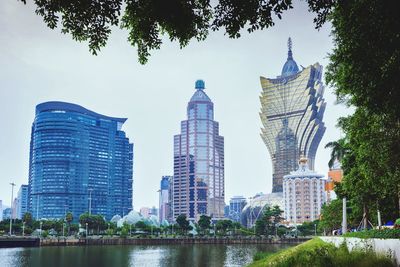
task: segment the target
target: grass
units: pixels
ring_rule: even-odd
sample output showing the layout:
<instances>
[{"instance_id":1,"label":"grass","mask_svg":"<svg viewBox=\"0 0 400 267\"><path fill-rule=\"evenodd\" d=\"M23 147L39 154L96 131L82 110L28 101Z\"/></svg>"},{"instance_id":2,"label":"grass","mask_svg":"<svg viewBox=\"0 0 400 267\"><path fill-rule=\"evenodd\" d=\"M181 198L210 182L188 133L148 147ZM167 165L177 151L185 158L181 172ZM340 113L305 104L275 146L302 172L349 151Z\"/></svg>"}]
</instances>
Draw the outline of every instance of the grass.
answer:
<instances>
[{"instance_id":1,"label":"grass","mask_svg":"<svg viewBox=\"0 0 400 267\"><path fill-rule=\"evenodd\" d=\"M254 261L250 266L251 267L271 266L278 267L301 267L305 266L324 267L354 267L358 266L363 267L378 266L383 267L396 266L396 264L389 258L383 255L377 254L373 251L357 250L349 251L347 247L343 245L338 248L331 244L323 242L320 238L315 238L295 247L283 250L273 254L265 254L264 257L261 253L256 255Z\"/></svg>"}]
</instances>

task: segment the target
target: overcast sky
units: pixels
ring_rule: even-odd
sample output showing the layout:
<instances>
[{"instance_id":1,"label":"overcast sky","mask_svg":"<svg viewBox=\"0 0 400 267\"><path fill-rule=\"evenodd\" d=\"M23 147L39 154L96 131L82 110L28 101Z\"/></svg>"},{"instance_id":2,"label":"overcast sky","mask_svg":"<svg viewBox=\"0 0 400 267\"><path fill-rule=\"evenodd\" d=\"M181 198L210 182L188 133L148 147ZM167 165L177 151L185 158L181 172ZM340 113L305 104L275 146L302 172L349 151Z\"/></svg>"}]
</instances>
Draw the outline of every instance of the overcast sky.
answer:
<instances>
[{"instance_id":1,"label":"overcast sky","mask_svg":"<svg viewBox=\"0 0 400 267\"><path fill-rule=\"evenodd\" d=\"M1 0L0 5L0 198L4 204L9 205L11 194L11 180L17 184L14 195L21 184L27 184L30 134L35 108L38 103L57 100L75 103L104 115L129 118L123 128L134 145L134 208L158 205L158 190L161 176L173 174L173 135L179 133L180 121L186 118L186 105L194 91L195 79L204 79L207 93L214 103L215 118L220 124L220 133L225 139L225 180L226 202L234 195L252 196L258 192L270 192L272 187L272 165L267 149L260 137L261 122L259 116L260 105L259 98L261 91L259 76L275 78L280 73L287 56L287 37L292 36L294 58L299 65L308 66L318 61L325 67L333 44L330 34L330 26L326 25L319 31L314 29L312 14L308 13L305 1L295 3L295 8L284 14L283 20L278 21L273 28L251 34L243 33L242 38L235 40L228 39L222 32L212 33L205 42L192 41L188 47L181 50L178 44L165 41L160 50L154 52L145 67L138 63L136 49L127 43L127 32L115 28L107 46L96 56L90 55L86 44L73 41L70 36L61 34L60 29L52 30L47 28L40 17L34 14L34 7L29 0L26 6L15 0ZM315 170L326 175L330 151L323 147L328 142L340 138L341 134L335 125L338 118L349 113L343 105L336 105L332 88L325 88L327 107L324 118L327 129L317 152Z\"/></svg>"}]
</instances>

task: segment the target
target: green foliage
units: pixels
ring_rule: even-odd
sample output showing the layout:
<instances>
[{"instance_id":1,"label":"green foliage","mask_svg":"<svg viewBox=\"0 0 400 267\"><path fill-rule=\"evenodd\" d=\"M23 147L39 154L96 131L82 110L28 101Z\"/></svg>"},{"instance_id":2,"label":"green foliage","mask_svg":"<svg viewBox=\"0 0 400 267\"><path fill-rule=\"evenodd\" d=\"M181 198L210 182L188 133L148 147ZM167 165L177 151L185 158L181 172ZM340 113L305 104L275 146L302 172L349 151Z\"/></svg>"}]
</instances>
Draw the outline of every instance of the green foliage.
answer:
<instances>
[{"instance_id":1,"label":"green foliage","mask_svg":"<svg viewBox=\"0 0 400 267\"><path fill-rule=\"evenodd\" d=\"M264 258L255 262L249 266L255 267L264 266L287 267L295 267L312 266L317 267L338 266L345 267L362 266L366 267L381 266L381 267L388 266L396 266L396 264L389 258L385 256L377 254L371 251L354 250L350 252L344 244L338 248L331 244L325 243L320 238L316 238L295 247L280 251L274 254L268 255Z\"/></svg>"},{"instance_id":2,"label":"green foliage","mask_svg":"<svg viewBox=\"0 0 400 267\"><path fill-rule=\"evenodd\" d=\"M277 231L278 223L282 221L283 219L281 215L282 215L283 211L277 206L272 207L266 206L263 213L257 220L255 226L255 230L257 235L275 235L276 231Z\"/></svg>"},{"instance_id":3,"label":"green foliage","mask_svg":"<svg viewBox=\"0 0 400 267\"><path fill-rule=\"evenodd\" d=\"M177 223L182 232L182 233L186 233L190 228L189 222L186 218L186 217L187 216L182 214L178 216L176 220Z\"/></svg>"},{"instance_id":4,"label":"green foliage","mask_svg":"<svg viewBox=\"0 0 400 267\"><path fill-rule=\"evenodd\" d=\"M79 221L83 228L84 227L88 226L88 230L96 231L97 233L98 234L107 228L107 225L105 220L103 216L99 215L90 215L87 213L85 213L81 215L80 214Z\"/></svg>"},{"instance_id":5,"label":"green foliage","mask_svg":"<svg viewBox=\"0 0 400 267\"><path fill-rule=\"evenodd\" d=\"M396 218L395 225L396 226L400 226L400 218L398 218L397 220Z\"/></svg>"},{"instance_id":6,"label":"green foliage","mask_svg":"<svg viewBox=\"0 0 400 267\"><path fill-rule=\"evenodd\" d=\"M144 64L150 55L150 50L159 49L162 43L162 37L167 36L170 41L177 41L182 49L193 39L200 41L206 39L210 30L215 31L223 29L230 38L239 38L243 29L250 33L273 26L275 17L281 19L283 12L292 8L292 0L271 0L267 1L249 0L245 1L227 0L214 1L211 5L210 0L195 0L191 1L173 0L166 1L152 0L119 0L97 1L43 1L35 0L37 14L41 16L48 27L52 29L61 26L61 32L65 34L71 34L73 39L77 41L88 41L90 51L95 54L105 46L113 26L119 26L128 31L128 40L131 45L137 47L140 64ZM324 22L332 7L334 2L322 0L317 1L307 0L311 11L317 12L317 17L314 21L318 27ZM19 0L25 3L27 0Z\"/></svg>"},{"instance_id":7,"label":"green foliage","mask_svg":"<svg viewBox=\"0 0 400 267\"><path fill-rule=\"evenodd\" d=\"M299 235L304 236L311 236L315 235L315 231L317 227L317 234L322 231L319 230L320 226L319 227L320 221L318 220L316 220L312 222L305 222L297 227L297 229L299 233Z\"/></svg>"},{"instance_id":8,"label":"green foliage","mask_svg":"<svg viewBox=\"0 0 400 267\"><path fill-rule=\"evenodd\" d=\"M349 237L369 238L373 238L390 239L400 239L400 229L373 229L369 230L366 230L358 232L350 232L345 234L344 236Z\"/></svg>"},{"instance_id":9,"label":"green foliage","mask_svg":"<svg viewBox=\"0 0 400 267\"><path fill-rule=\"evenodd\" d=\"M219 220L218 222L217 220L216 227L217 231L219 231L221 235L226 235L226 234L228 230L233 228L233 222L230 220Z\"/></svg>"},{"instance_id":10,"label":"green foliage","mask_svg":"<svg viewBox=\"0 0 400 267\"><path fill-rule=\"evenodd\" d=\"M201 215L199 221L198 220L198 225L203 235L204 234L205 234L208 229L209 231L211 224L211 217L205 215Z\"/></svg>"},{"instance_id":11,"label":"green foliage","mask_svg":"<svg viewBox=\"0 0 400 267\"><path fill-rule=\"evenodd\" d=\"M334 87L338 101L355 107L354 114L340 120L339 125L345 133L345 141L347 152L343 157L342 162L344 177L341 188L341 192L353 201L358 208L362 207L366 216L364 227L367 219L379 209L381 212L383 221L392 219L400 215L400 170L399 166L400 158L400 106L397 101L400 97L400 74L400 36L398 32L400 24L396 9L397 1L359 0L337 2L329 17L333 27L333 36L335 44L326 75L328 84Z\"/></svg>"},{"instance_id":12,"label":"green foliage","mask_svg":"<svg viewBox=\"0 0 400 267\"><path fill-rule=\"evenodd\" d=\"M23 214L22 221L24 221L25 222L27 226L32 226L33 221L32 214L28 212L27 212Z\"/></svg>"},{"instance_id":13,"label":"green foliage","mask_svg":"<svg viewBox=\"0 0 400 267\"><path fill-rule=\"evenodd\" d=\"M41 236L44 238L48 237L49 233L48 235L48 231L44 230L43 232L42 230Z\"/></svg>"}]
</instances>

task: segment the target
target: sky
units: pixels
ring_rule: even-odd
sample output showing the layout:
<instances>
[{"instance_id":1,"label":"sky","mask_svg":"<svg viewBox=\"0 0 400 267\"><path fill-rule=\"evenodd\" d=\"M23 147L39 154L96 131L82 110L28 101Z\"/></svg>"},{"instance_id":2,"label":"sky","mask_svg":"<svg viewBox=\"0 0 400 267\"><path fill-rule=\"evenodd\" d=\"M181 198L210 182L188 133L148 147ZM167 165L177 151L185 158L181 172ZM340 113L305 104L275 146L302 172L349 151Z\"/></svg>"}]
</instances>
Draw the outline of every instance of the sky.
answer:
<instances>
[{"instance_id":1,"label":"sky","mask_svg":"<svg viewBox=\"0 0 400 267\"><path fill-rule=\"evenodd\" d=\"M294 8L284 14L282 20L276 20L276 25L272 28L250 34L243 32L241 39L229 39L223 31L211 32L207 40L202 42L192 41L187 47L180 49L178 43L172 43L165 39L161 49L153 52L146 65L139 65L136 49L128 44L126 31L114 28L107 45L96 57L89 52L87 43L79 43L72 40L71 36L62 34L59 29L52 30L46 27L41 17L35 15L32 0L25 5L15 0L0 1L0 197L4 205L9 205L11 196L10 182L15 182L14 197L20 185L28 183L28 168L30 133L36 105L46 101L62 101L75 103L93 111L109 116L129 118L122 128L134 144L134 174L133 203L136 211L142 206L158 206L158 192L161 176L173 174L173 135L179 133L181 120L185 120L187 103L194 92L194 84L197 79L204 79L206 86L206 92L214 103L215 119L220 125L220 133L225 139L225 202L235 195L252 196L259 192L270 193L272 188L272 166L270 156L260 136L261 122L259 117L260 105L259 97L261 92L260 76L274 78L279 75L287 57L287 40L290 35L293 41L293 56L298 65L308 66L317 62L325 66L329 63L328 55L333 49L330 24L326 24L321 30L315 30L313 22L314 15L308 12L305 1L295 1ZM336 105L332 87L326 87L324 96L327 103L324 119L327 129L317 152L315 170L326 175L331 151L323 147L327 142L339 139L342 133L336 126L337 119L352 112L342 105Z\"/></svg>"}]
</instances>

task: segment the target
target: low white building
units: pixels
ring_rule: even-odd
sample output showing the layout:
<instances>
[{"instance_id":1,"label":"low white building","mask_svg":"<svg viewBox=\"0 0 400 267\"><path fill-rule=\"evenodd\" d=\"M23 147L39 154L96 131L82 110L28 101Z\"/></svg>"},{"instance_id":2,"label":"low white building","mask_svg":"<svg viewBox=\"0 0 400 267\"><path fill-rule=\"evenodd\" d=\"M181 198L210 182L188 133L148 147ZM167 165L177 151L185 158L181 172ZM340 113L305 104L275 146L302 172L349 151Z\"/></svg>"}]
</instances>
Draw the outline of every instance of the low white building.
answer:
<instances>
[{"instance_id":1,"label":"low white building","mask_svg":"<svg viewBox=\"0 0 400 267\"><path fill-rule=\"evenodd\" d=\"M322 205L326 202L325 187L326 180L323 179L324 175L318 174L308 168L307 158L301 158L299 161L299 169L287 175L285 175L283 181L283 193L285 212L285 218L289 223L300 224L304 222L310 222L319 219Z\"/></svg>"}]
</instances>

